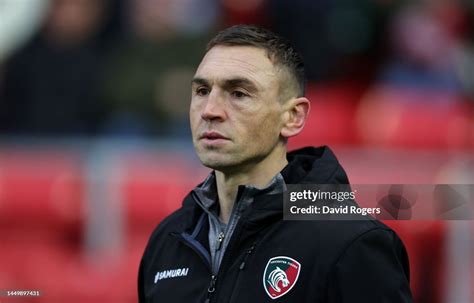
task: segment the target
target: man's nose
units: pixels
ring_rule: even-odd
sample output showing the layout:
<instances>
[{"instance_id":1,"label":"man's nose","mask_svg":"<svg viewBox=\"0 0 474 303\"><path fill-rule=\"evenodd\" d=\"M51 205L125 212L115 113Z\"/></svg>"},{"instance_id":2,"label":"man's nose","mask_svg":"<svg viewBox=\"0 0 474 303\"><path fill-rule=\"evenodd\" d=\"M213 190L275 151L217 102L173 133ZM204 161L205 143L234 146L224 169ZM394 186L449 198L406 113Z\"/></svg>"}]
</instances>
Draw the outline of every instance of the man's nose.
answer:
<instances>
[{"instance_id":1,"label":"man's nose","mask_svg":"<svg viewBox=\"0 0 474 303\"><path fill-rule=\"evenodd\" d=\"M211 91L207 99L204 107L201 114L202 119L207 120L224 120L225 118L224 101L222 96L220 92L213 90L215 91Z\"/></svg>"}]
</instances>

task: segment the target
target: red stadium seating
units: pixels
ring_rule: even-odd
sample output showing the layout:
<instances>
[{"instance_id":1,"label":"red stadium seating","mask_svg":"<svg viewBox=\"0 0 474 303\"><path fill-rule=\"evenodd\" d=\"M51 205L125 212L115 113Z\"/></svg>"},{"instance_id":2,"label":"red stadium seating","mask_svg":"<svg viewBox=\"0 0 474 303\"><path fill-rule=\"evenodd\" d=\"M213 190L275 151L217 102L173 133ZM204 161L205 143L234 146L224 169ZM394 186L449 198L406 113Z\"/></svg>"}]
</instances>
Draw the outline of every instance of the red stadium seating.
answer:
<instances>
[{"instance_id":1,"label":"red stadium seating","mask_svg":"<svg viewBox=\"0 0 474 303\"><path fill-rule=\"evenodd\" d=\"M50 228L70 226L75 228L82 221L84 213L82 207L83 194L82 165L74 155L51 152L20 152L1 152L0 157L0 226L9 225L17 228L23 224L34 225L41 228Z\"/></svg>"},{"instance_id":2,"label":"red stadium seating","mask_svg":"<svg viewBox=\"0 0 474 303\"><path fill-rule=\"evenodd\" d=\"M355 113L358 101L363 91L363 88L351 85L327 85L321 86L313 85L308 87L307 96L311 103L311 111L303 131L297 136L289 140L290 149L293 149L309 145L352 145L357 143L359 139L355 126Z\"/></svg>"},{"instance_id":3,"label":"red stadium seating","mask_svg":"<svg viewBox=\"0 0 474 303\"><path fill-rule=\"evenodd\" d=\"M150 231L166 216L170 214L181 206L183 198L188 194L191 189L204 179L209 170L200 167L196 168L185 166L182 159L175 156L164 155L156 156L143 155L141 156L135 156L131 159L124 161L124 175L122 191L124 199L126 216L128 229L141 231L145 230Z\"/></svg>"},{"instance_id":4,"label":"red stadium seating","mask_svg":"<svg viewBox=\"0 0 474 303\"><path fill-rule=\"evenodd\" d=\"M472 149L474 145L474 110L459 97L442 94L438 92L420 91L396 89L388 87L381 87L369 92L360 104L357 113L357 129L363 144L391 147L455 150Z\"/></svg>"}]
</instances>

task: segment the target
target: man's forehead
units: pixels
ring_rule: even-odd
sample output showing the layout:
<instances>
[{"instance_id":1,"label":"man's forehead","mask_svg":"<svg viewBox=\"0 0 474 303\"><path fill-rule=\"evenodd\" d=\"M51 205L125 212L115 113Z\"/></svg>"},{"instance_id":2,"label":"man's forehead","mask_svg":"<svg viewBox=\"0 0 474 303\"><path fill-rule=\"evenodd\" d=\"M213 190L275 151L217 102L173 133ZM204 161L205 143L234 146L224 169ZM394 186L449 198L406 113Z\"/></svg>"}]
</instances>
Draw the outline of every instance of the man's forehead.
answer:
<instances>
[{"instance_id":1,"label":"man's forehead","mask_svg":"<svg viewBox=\"0 0 474 303\"><path fill-rule=\"evenodd\" d=\"M211 77L224 78L248 78L251 80L257 80L261 81L268 77L275 78L277 70L274 65L268 57L266 51L260 48L249 46L215 46L206 53L197 70L195 78L207 78Z\"/></svg>"}]
</instances>

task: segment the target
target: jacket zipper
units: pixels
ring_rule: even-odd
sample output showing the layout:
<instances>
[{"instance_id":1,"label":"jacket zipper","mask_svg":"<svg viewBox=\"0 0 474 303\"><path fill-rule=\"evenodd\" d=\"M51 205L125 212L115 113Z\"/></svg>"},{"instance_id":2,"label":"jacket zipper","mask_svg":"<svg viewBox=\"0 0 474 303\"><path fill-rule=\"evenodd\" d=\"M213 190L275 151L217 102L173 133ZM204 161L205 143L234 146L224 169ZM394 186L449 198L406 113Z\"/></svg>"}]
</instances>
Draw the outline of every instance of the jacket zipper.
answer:
<instances>
[{"instance_id":1,"label":"jacket zipper","mask_svg":"<svg viewBox=\"0 0 474 303\"><path fill-rule=\"evenodd\" d=\"M210 260L207 258L211 258L205 249L204 248L204 251L202 246L200 246L196 245L196 243L187 237L183 236L183 234L175 233L171 233L171 235L175 236L186 245L189 247L199 255L205 262L209 269L211 273L212 271L211 267L212 267ZM207 297L205 301L205 303L209 303L212 295L215 291L216 289L217 275L215 274L211 274L211 278L207 291Z\"/></svg>"},{"instance_id":2,"label":"jacket zipper","mask_svg":"<svg viewBox=\"0 0 474 303\"><path fill-rule=\"evenodd\" d=\"M241 221L236 227L233 234L233 240L229 243L225 253L218 271L215 275L211 276L211 281L209 286L213 286L208 289L208 296L205 303L210 303L212 298L218 295L216 291L216 287L217 277L223 278L225 275L228 268L227 264L233 259L230 259L229 255L232 251L233 247L235 244L237 238L235 236L240 234L244 227ZM248 250L244 258L245 260L248 256Z\"/></svg>"},{"instance_id":3,"label":"jacket zipper","mask_svg":"<svg viewBox=\"0 0 474 303\"><path fill-rule=\"evenodd\" d=\"M209 303L212 295L215 292L216 288L217 277L216 275L212 275L211 278L211 282L210 280L209 286L207 290L208 291L206 301L205 299L205 303Z\"/></svg>"},{"instance_id":4,"label":"jacket zipper","mask_svg":"<svg viewBox=\"0 0 474 303\"><path fill-rule=\"evenodd\" d=\"M210 303L211 298L214 293L216 289L217 275L211 275L211 280L209 284L207 297L205 301L205 303ZM239 267L239 273L240 275L240 271L244 270L246 264L247 258L251 255L255 248L256 244L257 243L253 243L247 250L241 263ZM231 298L233 297L232 295Z\"/></svg>"},{"instance_id":5,"label":"jacket zipper","mask_svg":"<svg viewBox=\"0 0 474 303\"><path fill-rule=\"evenodd\" d=\"M247 250L241 263L239 267L239 271L237 275L233 289L228 302L234 302L234 299L237 288L239 284L241 272L245 269L247 262L247 260L252 253L254 252L256 245L257 242L254 242Z\"/></svg>"},{"instance_id":6,"label":"jacket zipper","mask_svg":"<svg viewBox=\"0 0 474 303\"><path fill-rule=\"evenodd\" d=\"M214 264L210 258L210 254L206 251L207 256L209 256L209 262L211 274L211 279L207 291L207 297L204 303L210 303L212 297L216 290L217 277L218 277L220 272L222 272L223 265L224 263L222 262L219 270L215 270L218 268L214 268ZM218 253L222 253L220 250L225 238L225 233L221 231L217 238L218 243L216 252ZM239 234L239 226L241 230L242 228L241 224L237 224L234 230L233 234ZM192 195L196 201L200 201L199 197L193 192ZM253 251L253 247L246 255L244 258L245 260L249 254ZM227 251L231 247L231 243L228 244ZM189 243L190 247L194 247L193 243ZM183 240L187 240L184 237ZM227 258L225 258L221 261L223 261ZM215 258L217 259L217 254Z\"/></svg>"},{"instance_id":7,"label":"jacket zipper","mask_svg":"<svg viewBox=\"0 0 474 303\"><path fill-rule=\"evenodd\" d=\"M217 239L217 250L220 250L225 237L225 236L224 232L221 231L218 236Z\"/></svg>"},{"instance_id":8,"label":"jacket zipper","mask_svg":"<svg viewBox=\"0 0 474 303\"><path fill-rule=\"evenodd\" d=\"M181 234L179 234L181 240L185 242L185 244L189 246L196 252L200 255L203 255L209 270L211 273L211 279L207 291L207 297L204 303L209 303L211 299L212 295L216 289L217 276L217 272L215 268L213 260L211 258L210 254L198 241L191 237L185 237ZM225 233L221 231L218 235L217 239L217 253L219 253L225 238ZM196 201L200 201L199 197L192 191L192 196ZM195 230L192 234L198 234Z\"/></svg>"},{"instance_id":9,"label":"jacket zipper","mask_svg":"<svg viewBox=\"0 0 474 303\"><path fill-rule=\"evenodd\" d=\"M247 259L253 251L254 251L255 247L256 244L254 243L247 251L245 255L243 260L240 265L239 268L240 271L244 270L244 267L245 269Z\"/></svg>"}]
</instances>

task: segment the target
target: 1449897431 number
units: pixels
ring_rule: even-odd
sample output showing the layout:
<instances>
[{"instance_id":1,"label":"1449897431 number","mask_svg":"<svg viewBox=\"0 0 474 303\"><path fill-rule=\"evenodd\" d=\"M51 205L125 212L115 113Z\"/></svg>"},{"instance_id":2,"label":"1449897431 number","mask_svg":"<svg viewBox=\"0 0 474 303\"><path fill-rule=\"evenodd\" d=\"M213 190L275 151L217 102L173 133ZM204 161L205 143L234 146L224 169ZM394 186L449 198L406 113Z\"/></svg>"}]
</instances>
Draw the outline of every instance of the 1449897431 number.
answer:
<instances>
[{"instance_id":1,"label":"1449897431 number","mask_svg":"<svg viewBox=\"0 0 474 303\"><path fill-rule=\"evenodd\" d=\"M40 296L40 291L36 290L9 290L5 292L7 297L17 297L34 296Z\"/></svg>"}]
</instances>

